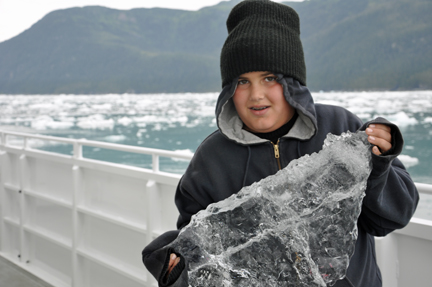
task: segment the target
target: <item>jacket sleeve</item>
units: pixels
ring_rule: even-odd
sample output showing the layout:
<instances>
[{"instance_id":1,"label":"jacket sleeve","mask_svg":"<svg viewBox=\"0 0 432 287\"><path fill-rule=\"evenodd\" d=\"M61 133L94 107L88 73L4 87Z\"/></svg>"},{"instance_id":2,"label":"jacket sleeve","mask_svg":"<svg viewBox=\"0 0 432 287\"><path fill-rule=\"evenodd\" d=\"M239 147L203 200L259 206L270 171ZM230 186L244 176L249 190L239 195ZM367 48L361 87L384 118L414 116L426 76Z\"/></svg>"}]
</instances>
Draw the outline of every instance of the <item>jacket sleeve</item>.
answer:
<instances>
[{"instance_id":1,"label":"jacket sleeve","mask_svg":"<svg viewBox=\"0 0 432 287\"><path fill-rule=\"evenodd\" d=\"M392 148L390 152L379 156L372 153L372 170L367 183L366 195L363 201L362 211L358 223L370 234L376 236L383 236L397 229L402 228L408 224L417 206L419 198L418 192L410 176L403 165L397 157L401 153L403 145L403 139L400 131L397 126L382 118L378 118L363 125L359 130L364 130L371 124L384 124L390 126L392 131Z\"/></svg>"},{"instance_id":2,"label":"jacket sleeve","mask_svg":"<svg viewBox=\"0 0 432 287\"><path fill-rule=\"evenodd\" d=\"M176 239L179 233L179 229L175 231L170 231L163 234L150 243L142 252L142 259L145 266L158 282L158 286L163 287L187 287L188 285L187 262L183 256L167 245ZM180 257L180 261L167 277L168 265L171 253L174 253Z\"/></svg>"},{"instance_id":3,"label":"jacket sleeve","mask_svg":"<svg viewBox=\"0 0 432 287\"><path fill-rule=\"evenodd\" d=\"M196 151L185 173L178 184L175 196L175 203L179 212L177 224L177 228L181 229L190 223L191 217L200 211L205 209L210 204L226 198L232 194L228 189L232 189L236 191L240 190L233 180L234 176L227 176L227 169L230 163L225 161L226 156L221 156L221 154L226 153L228 149L231 150L235 147L226 148L227 140L218 134L214 133L203 141ZM238 166L237 163L232 165Z\"/></svg>"},{"instance_id":4,"label":"jacket sleeve","mask_svg":"<svg viewBox=\"0 0 432 287\"><path fill-rule=\"evenodd\" d=\"M206 157L211 153L202 150L206 139L197 150L185 173L179 182L176 191L175 202L179 212L179 216L177 224L178 230L165 233L158 237L143 250L142 255L144 264L153 276L158 280L159 286L163 287L168 286L179 287L188 286L187 267L187 261L183 256L170 247L170 243L176 239L181 229L185 227L190 221L192 216L201 210L206 208L208 204L215 202L216 199L212 197L209 191L213 188L215 183L211 180L211 174L225 172L216 168L214 164L210 165L204 163L212 162L212 158ZM171 272L167 278L169 257L172 252L180 257L180 262Z\"/></svg>"},{"instance_id":5,"label":"jacket sleeve","mask_svg":"<svg viewBox=\"0 0 432 287\"><path fill-rule=\"evenodd\" d=\"M175 202L179 212L179 215L177 223L177 229L181 229L187 225L190 221L192 216L206 207L199 203L196 198L195 198L189 193L188 188L184 187L182 183L183 177L177 188L175 198Z\"/></svg>"}]
</instances>

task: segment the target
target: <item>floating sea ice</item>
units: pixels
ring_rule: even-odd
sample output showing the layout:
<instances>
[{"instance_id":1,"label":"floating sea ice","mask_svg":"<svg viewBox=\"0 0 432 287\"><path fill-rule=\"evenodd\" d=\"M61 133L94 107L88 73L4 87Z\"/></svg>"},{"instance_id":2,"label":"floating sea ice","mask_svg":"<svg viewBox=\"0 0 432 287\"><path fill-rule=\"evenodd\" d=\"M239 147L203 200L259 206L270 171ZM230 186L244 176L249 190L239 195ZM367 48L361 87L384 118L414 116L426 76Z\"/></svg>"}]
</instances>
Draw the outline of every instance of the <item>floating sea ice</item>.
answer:
<instances>
[{"instance_id":1,"label":"floating sea ice","mask_svg":"<svg viewBox=\"0 0 432 287\"><path fill-rule=\"evenodd\" d=\"M406 168L412 167L419 164L419 159L417 158L406 155L399 155L398 158L404 164Z\"/></svg>"},{"instance_id":2,"label":"floating sea ice","mask_svg":"<svg viewBox=\"0 0 432 287\"><path fill-rule=\"evenodd\" d=\"M345 276L357 237L357 220L360 213L368 176L371 170L370 163L370 147L364 132L348 133L337 136L329 134L321 151L291 162L287 167L275 174L244 188L225 200L212 204L192 217L191 223L181 231L178 237L170 246L185 257L188 262L189 285L194 287L203 286L330 286Z\"/></svg>"},{"instance_id":3,"label":"floating sea ice","mask_svg":"<svg viewBox=\"0 0 432 287\"><path fill-rule=\"evenodd\" d=\"M395 114L386 116L387 119L395 124L400 127L405 127L410 125L414 125L418 124L418 121L413 117L408 116L405 112L401 111Z\"/></svg>"},{"instance_id":4,"label":"floating sea ice","mask_svg":"<svg viewBox=\"0 0 432 287\"><path fill-rule=\"evenodd\" d=\"M31 121L31 127L36 130L58 129L69 129L74 126L74 122L72 121L56 121L51 117L47 115L41 115Z\"/></svg>"},{"instance_id":5,"label":"floating sea ice","mask_svg":"<svg viewBox=\"0 0 432 287\"><path fill-rule=\"evenodd\" d=\"M124 126L130 126L133 122L133 120L129 117L123 117L117 120L117 124Z\"/></svg>"},{"instance_id":6,"label":"floating sea ice","mask_svg":"<svg viewBox=\"0 0 432 287\"><path fill-rule=\"evenodd\" d=\"M106 119L104 118L106 117L101 114L96 114L85 117L78 118L78 121L77 126L82 129L113 129L115 123L113 119Z\"/></svg>"},{"instance_id":7,"label":"floating sea ice","mask_svg":"<svg viewBox=\"0 0 432 287\"><path fill-rule=\"evenodd\" d=\"M432 123L432 117L427 117L423 119L423 123Z\"/></svg>"}]
</instances>

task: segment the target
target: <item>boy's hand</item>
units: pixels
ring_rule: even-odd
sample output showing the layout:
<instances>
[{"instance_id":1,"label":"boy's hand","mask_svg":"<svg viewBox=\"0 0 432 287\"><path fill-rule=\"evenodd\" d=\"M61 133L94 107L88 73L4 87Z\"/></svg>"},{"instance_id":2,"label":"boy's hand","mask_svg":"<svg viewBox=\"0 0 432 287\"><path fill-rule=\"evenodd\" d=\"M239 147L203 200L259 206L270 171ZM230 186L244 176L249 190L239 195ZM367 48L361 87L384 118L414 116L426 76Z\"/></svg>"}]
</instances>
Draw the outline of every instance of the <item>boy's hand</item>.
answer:
<instances>
[{"instance_id":1,"label":"boy's hand","mask_svg":"<svg viewBox=\"0 0 432 287\"><path fill-rule=\"evenodd\" d=\"M368 141L375 146L372 148L372 152L377 155L380 155L385 152L391 149L392 146L391 141L392 141L391 134L391 128L388 126L381 124L373 124L369 125L365 132L368 136Z\"/></svg>"},{"instance_id":2,"label":"boy's hand","mask_svg":"<svg viewBox=\"0 0 432 287\"><path fill-rule=\"evenodd\" d=\"M170 255L170 259L168 267L167 274L166 276L168 276L173 269L180 261L180 257L177 257L176 254L173 253Z\"/></svg>"}]
</instances>

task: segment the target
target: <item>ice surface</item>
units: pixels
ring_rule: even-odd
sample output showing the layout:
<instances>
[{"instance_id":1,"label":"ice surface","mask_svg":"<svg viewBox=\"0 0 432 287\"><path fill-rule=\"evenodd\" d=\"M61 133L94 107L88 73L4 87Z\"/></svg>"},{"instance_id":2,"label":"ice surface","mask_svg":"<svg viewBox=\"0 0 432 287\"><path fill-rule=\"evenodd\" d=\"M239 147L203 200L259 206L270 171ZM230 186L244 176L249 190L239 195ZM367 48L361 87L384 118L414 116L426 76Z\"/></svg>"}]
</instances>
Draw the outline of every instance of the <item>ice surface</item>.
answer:
<instances>
[{"instance_id":1,"label":"ice surface","mask_svg":"<svg viewBox=\"0 0 432 287\"><path fill-rule=\"evenodd\" d=\"M31 127L34 132L73 129L80 129L90 131L108 130L118 127L122 129L125 133L136 126L161 124L162 130L167 126L191 128L207 126L216 127L214 108L219 93L191 94L183 93L181 94L147 94L143 95L135 94L79 95L0 95L0 126L4 125L16 129L22 126ZM381 92L345 92L313 93L314 101L318 103L325 103L345 107L365 121L370 120L378 115L393 119L404 127L420 124L423 117L430 117L432 108L431 91L403 91L393 92L383 91ZM86 117L99 113L103 118L92 118L90 122L83 122ZM36 123L32 121L42 114L51 117L45 121L39 119ZM74 121L63 121L64 116L70 116ZM113 118L113 122L106 121Z\"/></svg>"},{"instance_id":2,"label":"ice surface","mask_svg":"<svg viewBox=\"0 0 432 287\"><path fill-rule=\"evenodd\" d=\"M392 115L387 116L386 119L392 122L401 128L404 127L418 124L418 121L413 117L408 116L405 112L401 111L397 113Z\"/></svg>"},{"instance_id":3,"label":"ice surface","mask_svg":"<svg viewBox=\"0 0 432 287\"><path fill-rule=\"evenodd\" d=\"M406 155L399 155L398 158L404 165L407 168L418 165L419 163L419 159L417 158Z\"/></svg>"},{"instance_id":4,"label":"ice surface","mask_svg":"<svg viewBox=\"0 0 432 287\"><path fill-rule=\"evenodd\" d=\"M364 132L348 133L338 136L329 134L321 152L305 156L292 162L284 169L277 173L247 187L223 201L209 205L206 209L193 216L189 225L183 229L176 240L170 245L188 260L189 286L332 286L335 281L344 277L353 252L357 235L357 222L370 170L370 153L367 138Z\"/></svg>"}]
</instances>

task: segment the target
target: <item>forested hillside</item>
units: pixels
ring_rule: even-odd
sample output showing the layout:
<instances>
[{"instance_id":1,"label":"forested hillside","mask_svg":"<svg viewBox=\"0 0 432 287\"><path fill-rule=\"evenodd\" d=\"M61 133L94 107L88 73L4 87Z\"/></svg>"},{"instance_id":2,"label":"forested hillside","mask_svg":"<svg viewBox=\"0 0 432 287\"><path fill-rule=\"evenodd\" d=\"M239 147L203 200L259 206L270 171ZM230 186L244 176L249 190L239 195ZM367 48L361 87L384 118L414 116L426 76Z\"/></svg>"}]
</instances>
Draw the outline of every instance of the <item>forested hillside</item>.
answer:
<instances>
[{"instance_id":1,"label":"forested hillside","mask_svg":"<svg viewBox=\"0 0 432 287\"><path fill-rule=\"evenodd\" d=\"M73 8L55 11L47 15L28 30L10 40L0 43L0 93L20 94L105 93L215 92L220 90L219 56L226 34L225 22L230 9L241 0L234 0L196 11L188 11L164 9L134 9L127 11L96 7ZM308 75L307 84L313 90L391 90L432 89L432 0L311 0L310 1L286 3L296 9L300 15L303 46L304 46Z\"/></svg>"}]
</instances>

